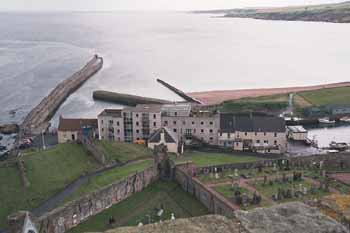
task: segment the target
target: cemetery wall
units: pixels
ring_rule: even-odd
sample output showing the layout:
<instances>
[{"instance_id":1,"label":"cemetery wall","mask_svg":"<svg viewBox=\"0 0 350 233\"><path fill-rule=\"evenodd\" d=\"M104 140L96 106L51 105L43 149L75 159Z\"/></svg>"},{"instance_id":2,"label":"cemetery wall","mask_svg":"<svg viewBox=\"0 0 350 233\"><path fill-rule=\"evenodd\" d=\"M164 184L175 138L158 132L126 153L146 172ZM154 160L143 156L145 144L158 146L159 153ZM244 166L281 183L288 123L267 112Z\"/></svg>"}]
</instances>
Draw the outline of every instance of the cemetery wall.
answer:
<instances>
[{"instance_id":1,"label":"cemetery wall","mask_svg":"<svg viewBox=\"0 0 350 233\"><path fill-rule=\"evenodd\" d=\"M335 154L315 155L309 156L288 158L284 158L284 160L288 160L290 166L299 167L310 168L314 166L318 166L322 160L324 167L335 168L333 169L344 167L350 167L350 154L345 153L343 154ZM271 160L266 160L248 163L227 164L197 168L197 174L213 172L215 168L219 172L227 170L242 169L250 169L260 167L273 167L273 163L277 163L278 159L269 159Z\"/></svg>"},{"instance_id":2,"label":"cemetery wall","mask_svg":"<svg viewBox=\"0 0 350 233\"><path fill-rule=\"evenodd\" d=\"M185 191L191 194L196 197L196 199L200 201L211 213L216 214L223 215L227 217L234 217L234 210L237 208L233 204L211 189L204 184L191 174L187 168L188 164L184 165L180 165L176 167L175 175L175 179L182 187Z\"/></svg>"},{"instance_id":3,"label":"cemetery wall","mask_svg":"<svg viewBox=\"0 0 350 233\"><path fill-rule=\"evenodd\" d=\"M84 221L90 217L95 215L129 197L133 194L141 191L158 179L158 171L152 167L138 173L134 174L121 181L119 181L93 193L85 196L75 201L71 202L44 215L35 220L39 233L63 233Z\"/></svg>"}]
</instances>

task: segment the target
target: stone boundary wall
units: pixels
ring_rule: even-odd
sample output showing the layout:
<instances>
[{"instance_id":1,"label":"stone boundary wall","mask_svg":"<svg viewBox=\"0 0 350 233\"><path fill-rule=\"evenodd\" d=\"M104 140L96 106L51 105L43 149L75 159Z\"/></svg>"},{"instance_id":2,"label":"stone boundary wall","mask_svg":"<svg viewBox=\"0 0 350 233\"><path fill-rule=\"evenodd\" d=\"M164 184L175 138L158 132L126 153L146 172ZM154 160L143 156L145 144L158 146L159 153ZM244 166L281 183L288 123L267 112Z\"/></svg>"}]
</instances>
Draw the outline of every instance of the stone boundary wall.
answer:
<instances>
[{"instance_id":1,"label":"stone boundary wall","mask_svg":"<svg viewBox=\"0 0 350 233\"><path fill-rule=\"evenodd\" d=\"M11 159L12 160L7 160L0 162L0 168L4 168L16 166L17 162L17 160Z\"/></svg>"},{"instance_id":2,"label":"stone boundary wall","mask_svg":"<svg viewBox=\"0 0 350 233\"><path fill-rule=\"evenodd\" d=\"M307 168L311 168L314 166L319 166L320 162L323 161L323 166L326 166L336 168L340 168L341 166L350 168L350 154L346 153L342 154L334 154L316 155L299 157L285 158L280 159L288 160L290 166ZM279 159L271 159L269 160L265 160L248 163L227 164L212 166L201 167L196 169L197 174L202 174L206 172L213 172L215 168L220 172L225 170L242 169L248 169L260 167L272 167L275 162L276 164Z\"/></svg>"},{"instance_id":3,"label":"stone boundary wall","mask_svg":"<svg viewBox=\"0 0 350 233\"><path fill-rule=\"evenodd\" d=\"M106 165L106 158L103 152L100 151L97 147L92 141L85 137L83 137L81 141L83 146L90 152L97 162L98 162L102 165Z\"/></svg>"},{"instance_id":4,"label":"stone boundary wall","mask_svg":"<svg viewBox=\"0 0 350 233\"><path fill-rule=\"evenodd\" d=\"M62 207L60 207L34 220L39 232L40 233L63 233L83 222L88 219L88 218L97 214L124 200L133 194L141 191L158 179L158 175L157 170L152 167L130 176L123 180L119 181L93 193L87 195L77 200L71 202Z\"/></svg>"},{"instance_id":5,"label":"stone boundary wall","mask_svg":"<svg viewBox=\"0 0 350 233\"><path fill-rule=\"evenodd\" d=\"M17 163L17 165L20 175L23 185L26 188L28 188L30 185L29 179L28 179L25 166L24 161L20 159L18 159L16 165Z\"/></svg>"},{"instance_id":6,"label":"stone boundary wall","mask_svg":"<svg viewBox=\"0 0 350 233\"><path fill-rule=\"evenodd\" d=\"M186 166L190 165L188 164L184 165L180 165L176 167L175 175L175 179L182 187L186 191L194 196L212 213L226 216L227 217L234 217L234 212L236 208L233 204L211 189L209 188L195 177L189 174L188 174Z\"/></svg>"}]
</instances>

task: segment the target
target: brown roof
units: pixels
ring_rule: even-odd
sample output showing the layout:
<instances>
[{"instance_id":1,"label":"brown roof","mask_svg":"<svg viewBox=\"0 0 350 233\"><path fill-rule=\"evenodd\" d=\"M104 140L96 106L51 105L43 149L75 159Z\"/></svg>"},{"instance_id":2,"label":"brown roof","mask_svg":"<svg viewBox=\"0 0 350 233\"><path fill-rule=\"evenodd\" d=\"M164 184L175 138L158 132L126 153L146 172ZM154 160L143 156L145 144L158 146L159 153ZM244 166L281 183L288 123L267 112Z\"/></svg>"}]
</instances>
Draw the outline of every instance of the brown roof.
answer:
<instances>
[{"instance_id":1,"label":"brown roof","mask_svg":"<svg viewBox=\"0 0 350 233\"><path fill-rule=\"evenodd\" d=\"M97 119L67 119L60 117L59 122L58 131L78 131L82 129L84 127L89 127L98 128L98 123Z\"/></svg>"},{"instance_id":2,"label":"brown roof","mask_svg":"<svg viewBox=\"0 0 350 233\"><path fill-rule=\"evenodd\" d=\"M109 116L121 118L122 116L122 110L120 109L106 109L100 113L99 116Z\"/></svg>"}]
</instances>

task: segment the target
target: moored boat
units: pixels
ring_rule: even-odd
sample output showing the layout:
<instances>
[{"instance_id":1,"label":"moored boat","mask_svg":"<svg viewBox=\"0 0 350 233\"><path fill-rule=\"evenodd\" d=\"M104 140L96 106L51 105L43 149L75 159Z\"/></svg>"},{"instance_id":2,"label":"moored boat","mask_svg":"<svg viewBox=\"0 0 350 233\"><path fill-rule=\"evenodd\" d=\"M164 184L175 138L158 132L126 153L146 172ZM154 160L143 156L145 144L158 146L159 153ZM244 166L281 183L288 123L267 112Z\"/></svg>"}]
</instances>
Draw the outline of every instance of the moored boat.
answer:
<instances>
[{"instance_id":1,"label":"moored boat","mask_svg":"<svg viewBox=\"0 0 350 233\"><path fill-rule=\"evenodd\" d=\"M347 116L345 117L340 118L340 120L341 122L345 122L350 123L350 117Z\"/></svg>"},{"instance_id":2,"label":"moored boat","mask_svg":"<svg viewBox=\"0 0 350 233\"><path fill-rule=\"evenodd\" d=\"M335 120L330 120L330 118L326 117L324 118L322 118L318 119L319 123L324 124L335 124Z\"/></svg>"}]
</instances>

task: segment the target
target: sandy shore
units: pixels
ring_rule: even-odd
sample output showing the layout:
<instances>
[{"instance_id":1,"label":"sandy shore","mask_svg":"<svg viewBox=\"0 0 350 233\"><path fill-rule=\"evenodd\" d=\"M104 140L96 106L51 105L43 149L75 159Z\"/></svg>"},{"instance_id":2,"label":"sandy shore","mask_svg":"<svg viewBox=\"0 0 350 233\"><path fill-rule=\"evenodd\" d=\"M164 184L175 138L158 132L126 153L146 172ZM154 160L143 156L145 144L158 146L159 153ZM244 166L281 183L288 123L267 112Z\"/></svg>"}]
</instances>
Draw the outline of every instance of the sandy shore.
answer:
<instances>
[{"instance_id":1,"label":"sandy shore","mask_svg":"<svg viewBox=\"0 0 350 233\"><path fill-rule=\"evenodd\" d=\"M308 86L300 87L276 88L249 89L235 90L210 91L202 92L198 92L186 93L190 96L194 98L199 100L205 104L218 104L224 101L230 100L234 100L246 97L255 97L287 93L313 90L317 90L327 88L341 87L350 86L350 82L343 82L341 83L336 83L321 85Z\"/></svg>"}]
</instances>

